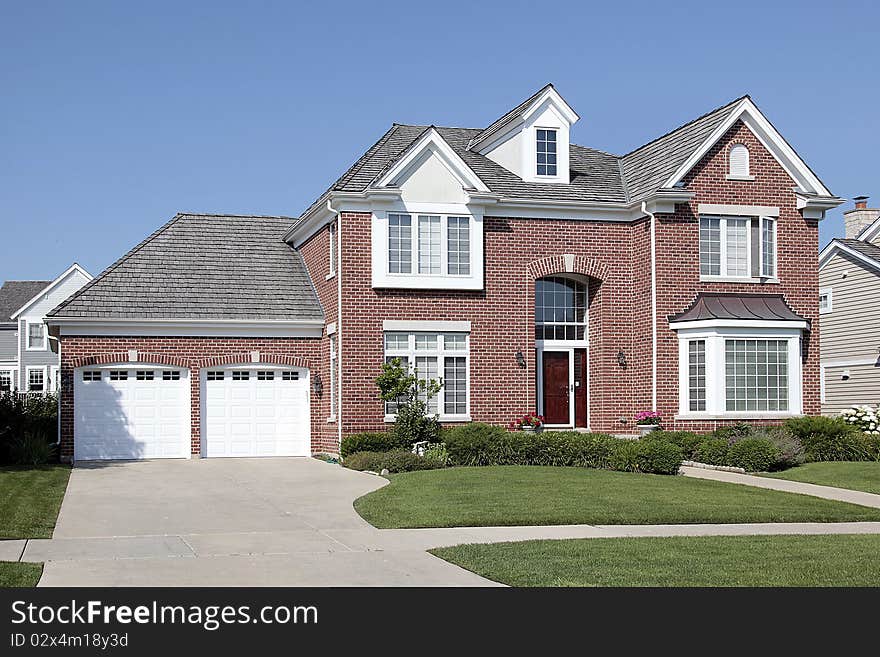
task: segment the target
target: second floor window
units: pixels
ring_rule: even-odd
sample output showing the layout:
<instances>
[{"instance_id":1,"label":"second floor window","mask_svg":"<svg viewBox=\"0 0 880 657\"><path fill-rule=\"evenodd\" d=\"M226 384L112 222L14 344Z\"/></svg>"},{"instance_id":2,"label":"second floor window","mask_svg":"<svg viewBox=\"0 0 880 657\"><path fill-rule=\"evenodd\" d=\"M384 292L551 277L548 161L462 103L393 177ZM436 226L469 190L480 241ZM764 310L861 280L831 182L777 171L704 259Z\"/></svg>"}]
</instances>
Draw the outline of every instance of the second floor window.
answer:
<instances>
[{"instance_id":1,"label":"second floor window","mask_svg":"<svg viewBox=\"0 0 880 657\"><path fill-rule=\"evenodd\" d=\"M394 213L388 213L388 240L387 265L389 274L415 274L429 276L466 276L471 274L471 217L464 216Z\"/></svg>"},{"instance_id":2,"label":"second floor window","mask_svg":"<svg viewBox=\"0 0 880 657\"><path fill-rule=\"evenodd\" d=\"M45 349L45 325L41 323L29 323L28 326L27 343L28 349Z\"/></svg>"},{"instance_id":3,"label":"second floor window","mask_svg":"<svg viewBox=\"0 0 880 657\"><path fill-rule=\"evenodd\" d=\"M538 128L536 132L537 175L542 176L557 176L557 131L550 129L542 129Z\"/></svg>"},{"instance_id":4,"label":"second floor window","mask_svg":"<svg viewBox=\"0 0 880 657\"><path fill-rule=\"evenodd\" d=\"M706 277L747 278L772 278L776 276L776 221L768 217L701 217L699 228L699 245L700 275Z\"/></svg>"}]
</instances>

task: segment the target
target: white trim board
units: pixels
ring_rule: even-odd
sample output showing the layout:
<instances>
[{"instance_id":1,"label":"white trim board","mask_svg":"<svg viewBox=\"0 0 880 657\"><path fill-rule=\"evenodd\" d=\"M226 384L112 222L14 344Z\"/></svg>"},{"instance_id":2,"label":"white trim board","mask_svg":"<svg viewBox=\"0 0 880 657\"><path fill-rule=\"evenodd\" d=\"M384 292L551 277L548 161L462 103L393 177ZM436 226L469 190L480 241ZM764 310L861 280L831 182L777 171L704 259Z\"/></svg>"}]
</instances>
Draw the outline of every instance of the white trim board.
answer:
<instances>
[{"instance_id":1,"label":"white trim board","mask_svg":"<svg viewBox=\"0 0 880 657\"><path fill-rule=\"evenodd\" d=\"M77 263L73 264L21 307L18 311L11 316L11 319L15 320L32 305L43 297L48 294L58 285L71 273L75 271L80 273L86 278L86 282L90 281L94 278Z\"/></svg>"},{"instance_id":2,"label":"white trim board","mask_svg":"<svg viewBox=\"0 0 880 657\"><path fill-rule=\"evenodd\" d=\"M845 253L870 266L880 271L880 262L876 261L869 257L864 255L848 246L835 241L833 241L823 249L819 256L819 270L823 269L825 265L829 262L835 251L839 251Z\"/></svg>"},{"instance_id":3,"label":"white trim board","mask_svg":"<svg viewBox=\"0 0 880 657\"><path fill-rule=\"evenodd\" d=\"M383 320L383 331L406 332L471 332L471 321L433 321L429 320L425 321L415 320Z\"/></svg>"},{"instance_id":4,"label":"white trim board","mask_svg":"<svg viewBox=\"0 0 880 657\"><path fill-rule=\"evenodd\" d=\"M731 205L700 203L698 205L698 213L701 215L714 215L760 217L779 217L780 213L779 207L773 206Z\"/></svg>"}]
</instances>

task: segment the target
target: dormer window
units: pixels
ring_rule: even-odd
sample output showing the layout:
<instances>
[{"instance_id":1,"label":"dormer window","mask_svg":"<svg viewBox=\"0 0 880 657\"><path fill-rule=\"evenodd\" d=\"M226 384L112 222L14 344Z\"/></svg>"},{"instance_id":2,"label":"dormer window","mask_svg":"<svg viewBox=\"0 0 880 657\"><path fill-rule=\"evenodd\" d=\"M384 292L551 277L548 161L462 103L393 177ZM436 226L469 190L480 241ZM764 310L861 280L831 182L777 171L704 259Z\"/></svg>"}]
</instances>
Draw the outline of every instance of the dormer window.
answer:
<instances>
[{"instance_id":1,"label":"dormer window","mask_svg":"<svg viewBox=\"0 0 880 657\"><path fill-rule=\"evenodd\" d=\"M728 178L740 180L751 180L755 179L750 175L750 170L749 153L748 148L743 144L739 143L732 146L729 153L729 171Z\"/></svg>"},{"instance_id":2,"label":"dormer window","mask_svg":"<svg viewBox=\"0 0 880 657\"><path fill-rule=\"evenodd\" d=\"M537 176L557 176L557 130L553 129L539 128L536 131L536 138Z\"/></svg>"}]
</instances>

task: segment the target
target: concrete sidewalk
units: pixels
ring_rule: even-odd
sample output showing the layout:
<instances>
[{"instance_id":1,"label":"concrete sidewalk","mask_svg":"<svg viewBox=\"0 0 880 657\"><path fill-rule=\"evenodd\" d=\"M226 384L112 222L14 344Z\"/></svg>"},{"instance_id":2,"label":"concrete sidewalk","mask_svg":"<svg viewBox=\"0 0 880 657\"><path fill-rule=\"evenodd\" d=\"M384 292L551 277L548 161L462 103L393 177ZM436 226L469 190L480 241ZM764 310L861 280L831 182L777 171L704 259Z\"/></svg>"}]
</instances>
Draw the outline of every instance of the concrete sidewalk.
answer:
<instances>
[{"instance_id":1,"label":"concrete sidewalk","mask_svg":"<svg viewBox=\"0 0 880 657\"><path fill-rule=\"evenodd\" d=\"M699 468L683 466L680 473L685 476L750 486L768 489L795 493L850 503L873 508L880 508L880 495L858 491L781 479Z\"/></svg>"}]
</instances>

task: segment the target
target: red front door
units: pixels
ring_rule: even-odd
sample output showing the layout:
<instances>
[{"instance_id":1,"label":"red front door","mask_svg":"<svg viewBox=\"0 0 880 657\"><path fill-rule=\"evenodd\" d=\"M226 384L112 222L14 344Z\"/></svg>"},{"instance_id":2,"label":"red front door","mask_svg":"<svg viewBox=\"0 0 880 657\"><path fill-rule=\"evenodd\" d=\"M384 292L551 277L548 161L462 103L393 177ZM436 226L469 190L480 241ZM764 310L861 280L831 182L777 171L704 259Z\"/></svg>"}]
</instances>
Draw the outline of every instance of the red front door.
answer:
<instances>
[{"instance_id":1,"label":"red front door","mask_svg":"<svg viewBox=\"0 0 880 657\"><path fill-rule=\"evenodd\" d=\"M570 423L569 356L568 352L543 351L543 399L545 423L550 424L566 425Z\"/></svg>"}]
</instances>

